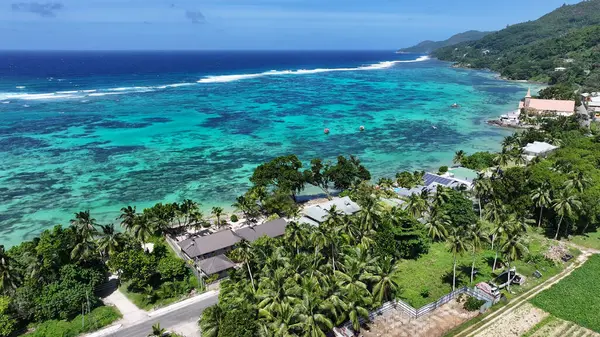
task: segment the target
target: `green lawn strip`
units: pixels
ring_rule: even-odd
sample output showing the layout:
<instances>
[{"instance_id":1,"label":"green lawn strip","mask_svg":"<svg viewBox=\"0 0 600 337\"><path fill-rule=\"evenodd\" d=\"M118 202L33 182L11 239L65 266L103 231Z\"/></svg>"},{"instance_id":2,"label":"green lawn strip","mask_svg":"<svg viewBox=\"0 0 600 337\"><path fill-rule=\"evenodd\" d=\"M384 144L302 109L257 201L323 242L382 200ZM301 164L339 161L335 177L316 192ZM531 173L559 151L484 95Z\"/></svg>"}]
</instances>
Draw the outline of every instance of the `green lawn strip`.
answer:
<instances>
[{"instance_id":1,"label":"green lawn strip","mask_svg":"<svg viewBox=\"0 0 600 337\"><path fill-rule=\"evenodd\" d=\"M556 319L553 315L549 315L539 322L533 327L520 337L530 337L532 336L543 327L557 320Z\"/></svg>"},{"instance_id":2,"label":"green lawn strip","mask_svg":"<svg viewBox=\"0 0 600 337\"><path fill-rule=\"evenodd\" d=\"M400 263L400 272L398 282L402 290L400 298L415 308L419 308L438 299L452 291L452 277L453 257L444 243L433 243L430 248L428 253L415 260L405 260ZM466 253L458 257L457 268L457 288L465 285L474 286L481 281L489 281L497 276L498 271L493 274L491 264L495 253L491 250L486 250L477 253L476 267L478 271L472 285L470 282L470 274L472 259L471 254ZM564 268L562 264L551 266L538 266L521 261L513 263L519 273L527 277L527 281L523 287L511 287L513 294L506 294L509 299L519 295L560 272ZM540 254L547 249L549 242L537 236L530 236L529 241L529 249L531 254ZM537 269L543 274L542 278L536 279L531 276Z\"/></svg>"},{"instance_id":3,"label":"green lawn strip","mask_svg":"<svg viewBox=\"0 0 600 337\"><path fill-rule=\"evenodd\" d=\"M122 317L121 313L114 307L110 306L102 306L93 310L82 319L82 315L79 315L70 321L49 320L42 323L35 327L35 331L27 335L29 337L46 337L50 336L73 337L77 336L83 333L93 332L109 325Z\"/></svg>"},{"instance_id":4,"label":"green lawn strip","mask_svg":"<svg viewBox=\"0 0 600 337\"><path fill-rule=\"evenodd\" d=\"M584 247L600 250L600 229L599 231L591 232L584 235L575 235L571 237L570 241L575 244Z\"/></svg>"},{"instance_id":5,"label":"green lawn strip","mask_svg":"<svg viewBox=\"0 0 600 337\"><path fill-rule=\"evenodd\" d=\"M139 308L143 310L150 311L177 302L186 298L188 294L177 294L169 297L157 299L155 302L150 302L149 297L147 294L130 291L128 289L128 284L124 283L118 289L132 302ZM195 282L195 278L192 274L187 282Z\"/></svg>"},{"instance_id":6,"label":"green lawn strip","mask_svg":"<svg viewBox=\"0 0 600 337\"><path fill-rule=\"evenodd\" d=\"M600 255L592 255L586 263L564 279L550 288L542 292L530 300L532 304L553 315L559 318L576 323L579 325L595 331L600 332L600 286Z\"/></svg>"}]
</instances>

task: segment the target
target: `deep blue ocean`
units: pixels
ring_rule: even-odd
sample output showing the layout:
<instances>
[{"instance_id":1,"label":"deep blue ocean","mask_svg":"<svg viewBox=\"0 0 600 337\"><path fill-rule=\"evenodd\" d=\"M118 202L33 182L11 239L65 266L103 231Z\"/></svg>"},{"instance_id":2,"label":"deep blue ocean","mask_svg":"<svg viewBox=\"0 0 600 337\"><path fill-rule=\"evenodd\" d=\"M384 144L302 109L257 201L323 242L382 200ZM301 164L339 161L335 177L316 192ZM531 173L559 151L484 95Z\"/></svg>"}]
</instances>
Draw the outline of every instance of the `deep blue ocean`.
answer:
<instances>
[{"instance_id":1,"label":"deep blue ocean","mask_svg":"<svg viewBox=\"0 0 600 337\"><path fill-rule=\"evenodd\" d=\"M449 64L414 54L396 54L391 51L319 51L189 52L0 52L0 244L12 245L58 223L67 224L75 212L87 209L101 222L114 222L120 208L126 205L135 205L140 209L161 201L171 202L191 198L202 203L205 209L218 205L230 210L235 197L247 190L249 177L256 166L279 155L296 154L305 163L316 157L332 159L339 155L357 155L376 177L393 176L398 170L431 169L450 164L455 151L461 149L469 152L498 149L500 140L510 132L486 125L487 119L514 109L526 90L523 84L501 81L492 73L451 68ZM460 103L461 109L451 109L451 103ZM332 130L328 136L323 133L324 127Z\"/></svg>"}]
</instances>

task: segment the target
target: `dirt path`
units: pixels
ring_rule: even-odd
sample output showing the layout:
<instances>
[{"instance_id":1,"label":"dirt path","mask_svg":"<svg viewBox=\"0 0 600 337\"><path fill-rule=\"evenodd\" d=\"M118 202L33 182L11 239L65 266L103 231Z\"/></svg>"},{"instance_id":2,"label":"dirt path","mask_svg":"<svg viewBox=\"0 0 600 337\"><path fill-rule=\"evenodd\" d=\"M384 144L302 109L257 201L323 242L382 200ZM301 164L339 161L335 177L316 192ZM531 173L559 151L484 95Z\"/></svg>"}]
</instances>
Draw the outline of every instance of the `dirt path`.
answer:
<instances>
[{"instance_id":1,"label":"dirt path","mask_svg":"<svg viewBox=\"0 0 600 337\"><path fill-rule=\"evenodd\" d=\"M580 266L593 254L597 252L596 250L588 249L583 247L575 246L583 252L577 259L577 260L560 273L541 284L531 289L527 292L513 299L511 303L486 317L480 322L455 335L456 337L473 336L477 336L485 331L489 327L502 319L503 316L509 314L525 303L543 290L547 289L564 278L572 273L572 271Z\"/></svg>"}]
</instances>

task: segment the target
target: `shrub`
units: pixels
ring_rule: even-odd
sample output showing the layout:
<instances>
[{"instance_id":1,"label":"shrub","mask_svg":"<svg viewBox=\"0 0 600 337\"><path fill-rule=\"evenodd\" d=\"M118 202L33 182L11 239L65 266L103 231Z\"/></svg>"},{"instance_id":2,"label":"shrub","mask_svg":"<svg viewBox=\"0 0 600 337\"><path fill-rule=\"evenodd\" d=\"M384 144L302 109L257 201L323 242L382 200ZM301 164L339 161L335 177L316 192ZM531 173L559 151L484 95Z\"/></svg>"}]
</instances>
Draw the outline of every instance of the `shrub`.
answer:
<instances>
[{"instance_id":1,"label":"shrub","mask_svg":"<svg viewBox=\"0 0 600 337\"><path fill-rule=\"evenodd\" d=\"M270 221L278 219L281 217L279 215L275 213L276 214L271 214L267 219L267 221Z\"/></svg>"},{"instance_id":2,"label":"shrub","mask_svg":"<svg viewBox=\"0 0 600 337\"><path fill-rule=\"evenodd\" d=\"M232 214L230 217L230 221L234 223L238 221L238 218L236 214Z\"/></svg>"},{"instance_id":3,"label":"shrub","mask_svg":"<svg viewBox=\"0 0 600 337\"><path fill-rule=\"evenodd\" d=\"M84 333L94 331L106 326L122 317L119 311L113 307L105 306L94 309L89 314L84 317L85 324L82 328L82 319L81 314L70 321L47 320L36 327L35 331L27 336L34 337L61 336L62 337L74 337Z\"/></svg>"},{"instance_id":4,"label":"shrub","mask_svg":"<svg viewBox=\"0 0 600 337\"><path fill-rule=\"evenodd\" d=\"M468 297L464 304L464 309L468 311L478 311L485 302L484 300L478 300L477 298L473 297Z\"/></svg>"},{"instance_id":5,"label":"shrub","mask_svg":"<svg viewBox=\"0 0 600 337\"><path fill-rule=\"evenodd\" d=\"M428 298L430 296L430 292L428 288L423 288L422 290L421 288L420 295L424 298Z\"/></svg>"},{"instance_id":6,"label":"shrub","mask_svg":"<svg viewBox=\"0 0 600 337\"><path fill-rule=\"evenodd\" d=\"M441 166L439 169L438 174L443 174L447 172L448 172L448 166Z\"/></svg>"},{"instance_id":7,"label":"shrub","mask_svg":"<svg viewBox=\"0 0 600 337\"><path fill-rule=\"evenodd\" d=\"M161 280L165 281L180 280L187 274L188 270L185 265L185 261L176 257L166 256L159 261L157 269L161 276Z\"/></svg>"},{"instance_id":8,"label":"shrub","mask_svg":"<svg viewBox=\"0 0 600 337\"><path fill-rule=\"evenodd\" d=\"M8 296L0 296L0 336L7 336L11 334L15 329L17 321L13 318L6 312L10 304L11 300Z\"/></svg>"}]
</instances>

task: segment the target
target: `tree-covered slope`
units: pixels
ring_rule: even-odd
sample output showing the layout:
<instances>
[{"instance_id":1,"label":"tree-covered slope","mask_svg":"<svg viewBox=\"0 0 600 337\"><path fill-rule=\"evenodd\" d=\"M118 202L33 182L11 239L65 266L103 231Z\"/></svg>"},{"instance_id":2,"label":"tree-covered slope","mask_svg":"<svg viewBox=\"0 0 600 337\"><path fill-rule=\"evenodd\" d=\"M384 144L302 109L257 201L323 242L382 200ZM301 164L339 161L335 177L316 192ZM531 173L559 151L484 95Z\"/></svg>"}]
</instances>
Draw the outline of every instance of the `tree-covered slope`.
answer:
<instances>
[{"instance_id":1,"label":"tree-covered slope","mask_svg":"<svg viewBox=\"0 0 600 337\"><path fill-rule=\"evenodd\" d=\"M429 40L421 42L414 46L400 49L399 52L416 53L430 53L438 49L443 47L455 45L459 43L478 40L493 32L484 32L473 30L465 32L454 35L448 39L443 41L433 41Z\"/></svg>"},{"instance_id":2,"label":"tree-covered slope","mask_svg":"<svg viewBox=\"0 0 600 337\"><path fill-rule=\"evenodd\" d=\"M537 20L514 25L495 33L490 34L478 41L466 42L450 47L440 48L433 54L440 59L457 62L461 66L476 68L487 68L499 72L504 76L511 79L530 79L547 82L551 84L578 84L591 88L598 88L600 77L600 33L600 0L591 0L572 5L565 5ZM554 71L559 67L564 67L567 71Z\"/></svg>"}]
</instances>

